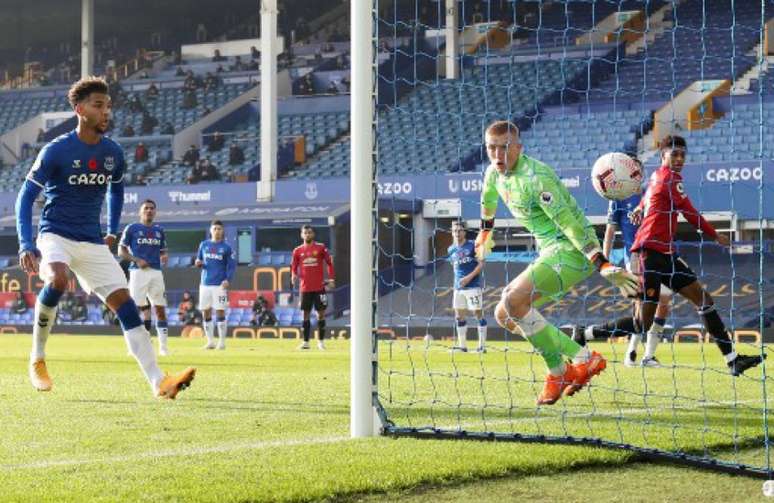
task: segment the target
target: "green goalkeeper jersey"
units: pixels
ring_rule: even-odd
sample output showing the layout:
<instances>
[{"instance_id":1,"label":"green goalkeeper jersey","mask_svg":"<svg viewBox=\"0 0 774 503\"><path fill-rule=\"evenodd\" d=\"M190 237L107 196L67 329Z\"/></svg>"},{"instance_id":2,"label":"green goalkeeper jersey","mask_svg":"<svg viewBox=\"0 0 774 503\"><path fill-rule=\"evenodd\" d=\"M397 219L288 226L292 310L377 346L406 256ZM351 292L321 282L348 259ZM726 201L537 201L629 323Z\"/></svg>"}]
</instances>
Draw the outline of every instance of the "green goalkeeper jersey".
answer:
<instances>
[{"instance_id":1,"label":"green goalkeeper jersey","mask_svg":"<svg viewBox=\"0 0 774 503\"><path fill-rule=\"evenodd\" d=\"M495 166L491 165L486 169L481 197L482 211L482 219L494 219L498 203L498 196L505 202L513 216L534 236L541 251L557 245L574 247L585 255L600 247L595 231L571 195L551 167L522 153L515 168L505 175L500 174Z\"/></svg>"}]
</instances>

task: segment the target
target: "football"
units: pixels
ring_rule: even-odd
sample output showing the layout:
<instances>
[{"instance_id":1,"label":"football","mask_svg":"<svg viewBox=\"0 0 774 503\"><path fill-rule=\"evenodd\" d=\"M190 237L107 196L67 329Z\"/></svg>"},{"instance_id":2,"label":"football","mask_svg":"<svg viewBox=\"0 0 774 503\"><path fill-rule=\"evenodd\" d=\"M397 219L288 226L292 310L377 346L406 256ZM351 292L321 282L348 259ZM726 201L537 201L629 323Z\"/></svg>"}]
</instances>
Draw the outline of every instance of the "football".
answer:
<instances>
[{"instance_id":1,"label":"football","mask_svg":"<svg viewBox=\"0 0 774 503\"><path fill-rule=\"evenodd\" d=\"M623 200L639 192L643 179L643 170L640 163L623 153L613 152L601 156L594 164L592 170L592 184L597 193L604 198L612 200Z\"/></svg>"}]
</instances>

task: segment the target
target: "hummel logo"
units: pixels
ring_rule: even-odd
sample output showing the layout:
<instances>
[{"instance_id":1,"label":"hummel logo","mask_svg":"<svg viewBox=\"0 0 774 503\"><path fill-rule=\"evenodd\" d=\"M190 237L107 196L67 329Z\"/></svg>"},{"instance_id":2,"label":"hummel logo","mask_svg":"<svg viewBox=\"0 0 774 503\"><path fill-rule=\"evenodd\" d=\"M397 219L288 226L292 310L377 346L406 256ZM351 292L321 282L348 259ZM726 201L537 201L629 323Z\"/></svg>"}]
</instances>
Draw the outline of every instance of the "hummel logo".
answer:
<instances>
[{"instance_id":1,"label":"hummel logo","mask_svg":"<svg viewBox=\"0 0 774 503\"><path fill-rule=\"evenodd\" d=\"M81 161L80 159L76 159L73 161L72 168L76 169L81 168Z\"/></svg>"}]
</instances>

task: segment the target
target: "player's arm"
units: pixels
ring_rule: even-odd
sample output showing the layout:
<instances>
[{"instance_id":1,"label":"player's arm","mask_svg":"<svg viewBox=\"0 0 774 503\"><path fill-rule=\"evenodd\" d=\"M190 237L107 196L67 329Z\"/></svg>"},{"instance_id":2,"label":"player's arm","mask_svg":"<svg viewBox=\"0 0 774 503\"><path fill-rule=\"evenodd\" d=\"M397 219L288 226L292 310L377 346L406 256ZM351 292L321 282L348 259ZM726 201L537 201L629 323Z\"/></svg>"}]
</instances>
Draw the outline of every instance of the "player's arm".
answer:
<instances>
[{"instance_id":1,"label":"player's arm","mask_svg":"<svg viewBox=\"0 0 774 503\"><path fill-rule=\"evenodd\" d=\"M326 246L323 253L323 259L326 266L328 278L326 282L329 288L335 288L335 273L331 255Z\"/></svg>"},{"instance_id":2,"label":"player's arm","mask_svg":"<svg viewBox=\"0 0 774 503\"><path fill-rule=\"evenodd\" d=\"M165 233L163 229L160 231L161 235L160 262L162 266L166 266L168 263L168 258L169 258Z\"/></svg>"},{"instance_id":3,"label":"player's arm","mask_svg":"<svg viewBox=\"0 0 774 503\"><path fill-rule=\"evenodd\" d=\"M229 288L230 283L233 279L234 274L236 269L236 261L234 252L231 249L230 252L226 255L225 259L226 263L226 279L222 282L221 286L224 288Z\"/></svg>"},{"instance_id":4,"label":"player's arm","mask_svg":"<svg viewBox=\"0 0 774 503\"><path fill-rule=\"evenodd\" d=\"M20 265L25 272L37 272L40 254L35 245L32 216L34 201L44 188L46 183L50 178L54 169L54 161L51 146L48 145L42 149L25 179L19 192L15 205L17 235L19 240L19 253Z\"/></svg>"},{"instance_id":5,"label":"player's arm","mask_svg":"<svg viewBox=\"0 0 774 503\"><path fill-rule=\"evenodd\" d=\"M299 265L299 258L297 253L298 249L294 249L292 254L290 270L291 270L291 289L295 288L295 285L298 277L297 272Z\"/></svg>"},{"instance_id":6,"label":"player's arm","mask_svg":"<svg viewBox=\"0 0 774 503\"><path fill-rule=\"evenodd\" d=\"M701 230L705 234L719 243L724 246L728 246L730 242L726 236L718 234L714 228L701 214L692 204L689 198L685 193L682 181L671 184L670 190L671 198L677 208L688 222L696 228Z\"/></svg>"},{"instance_id":7,"label":"player's arm","mask_svg":"<svg viewBox=\"0 0 774 503\"><path fill-rule=\"evenodd\" d=\"M613 201L610 201L608 207L607 222L603 244L603 255L609 259L612 251L615 237L615 233L618 227L618 216L620 215L620 211L616 207Z\"/></svg>"},{"instance_id":8,"label":"player's arm","mask_svg":"<svg viewBox=\"0 0 774 503\"><path fill-rule=\"evenodd\" d=\"M113 171L111 180L109 184L106 196L107 200L107 222L108 224L107 233L104 239L106 244L111 247L115 244L119 231L120 220L124 201L124 178L125 162L122 150L118 149L116 152L117 161Z\"/></svg>"},{"instance_id":9,"label":"player's arm","mask_svg":"<svg viewBox=\"0 0 774 503\"><path fill-rule=\"evenodd\" d=\"M198 249L197 254L197 256L194 264L196 268L197 267L202 268L204 265L204 261L203 252L204 242L201 242Z\"/></svg>"},{"instance_id":10,"label":"player's arm","mask_svg":"<svg viewBox=\"0 0 774 503\"><path fill-rule=\"evenodd\" d=\"M481 223L479 233L475 241L476 256L479 260L483 260L491 251L494 245L493 234L494 222L498 204L499 196L496 186L496 168L489 166L485 174L481 196Z\"/></svg>"}]
</instances>

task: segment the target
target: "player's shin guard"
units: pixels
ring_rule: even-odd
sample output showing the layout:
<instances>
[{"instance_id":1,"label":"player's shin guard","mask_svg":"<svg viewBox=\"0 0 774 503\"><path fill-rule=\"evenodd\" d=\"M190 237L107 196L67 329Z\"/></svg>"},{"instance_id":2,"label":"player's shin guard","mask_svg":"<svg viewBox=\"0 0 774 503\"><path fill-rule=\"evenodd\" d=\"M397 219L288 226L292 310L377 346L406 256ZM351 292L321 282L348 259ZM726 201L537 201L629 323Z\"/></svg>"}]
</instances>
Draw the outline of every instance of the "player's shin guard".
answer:
<instances>
[{"instance_id":1,"label":"player's shin guard","mask_svg":"<svg viewBox=\"0 0 774 503\"><path fill-rule=\"evenodd\" d=\"M52 284L47 284L40 292L36 300L33 326L31 360L33 361L45 358L45 346L52 327L56 319L57 305L64 291L53 288Z\"/></svg>"},{"instance_id":2,"label":"player's shin guard","mask_svg":"<svg viewBox=\"0 0 774 503\"><path fill-rule=\"evenodd\" d=\"M206 320L206 317L203 321L203 327L205 335L207 339L208 345L212 345L215 343L214 336L214 324L211 318Z\"/></svg>"},{"instance_id":3,"label":"player's shin guard","mask_svg":"<svg viewBox=\"0 0 774 503\"><path fill-rule=\"evenodd\" d=\"M156 329L160 351L167 351L168 347L167 345L168 341L168 321L161 321L157 320L156 325Z\"/></svg>"},{"instance_id":4,"label":"player's shin guard","mask_svg":"<svg viewBox=\"0 0 774 503\"><path fill-rule=\"evenodd\" d=\"M227 322L225 317L217 317L217 327L219 340L219 344L222 346L225 345L225 341L227 334Z\"/></svg>"},{"instance_id":5,"label":"player's shin guard","mask_svg":"<svg viewBox=\"0 0 774 503\"><path fill-rule=\"evenodd\" d=\"M458 319L456 322L457 347L467 347L467 324L466 320L462 319Z\"/></svg>"},{"instance_id":6,"label":"player's shin guard","mask_svg":"<svg viewBox=\"0 0 774 503\"><path fill-rule=\"evenodd\" d=\"M124 333L125 338L130 351L138 362L155 393L163 377L163 374L157 364L149 333L144 327L135 302L130 298L119 307L116 313Z\"/></svg>"},{"instance_id":7,"label":"player's shin guard","mask_svg":"<svg viewBox=\"0 0 774 503\"><path fill-rule=\"evenodd\" d=\"M563 355L573 359L580 355L583 359L587 359L587 350L582 356L580 346L557 328L549 323L533 308L522 318L516 321L526 338L543 358L549 370L552 375L563 375L565 370Z\"/></svg>"},{"instance_id":8,"label":"player's shin guard","mask_svg":"<svg viewBox=\"0 0 774 503\"><path fill-rule=\"evenodd\" d=\"M326 327L326 323L325 319L319 319L318 322L318 339L319 341L323 341L325 336Z\"/></svg>"},{"instance_id":9,"label":"player's shin guard","mask_svg":"<svg viewBox=\"0 0 774 503\"><path fill-rule=\"evenodd\" d=\"M311 328L311 321L309 320L304 320L302 324L303 332L303 338L304 342L308 343L310 338Z\"/></svg>"},{"instance_id":10,"label":"player's shin guard","mask_svg":"<svg viewBox=\"0 0 774 503\"><path fill-rule=\"evenodd\" d=\"M483 348L485 346L487 334L487 323L486 319L482 318L483 319L478 320L478 325L477 329L478 333L478 344L479 348Z\"/></svg>"},{"instance_id":11,"label":"player's shin guard","mask_svg":"<svg viewBox=\"0 0 774 503\"><path fill-rule=\"evenodd\" d=\"M726 330L725 326L717 312L714 305L710 305L701 307L698 312L702 318L705 328L712 336L716 344L725 358L726 362L732 362L736 357L736 353L733 348L733 345Z\"/></svg>"}]
</instances>

